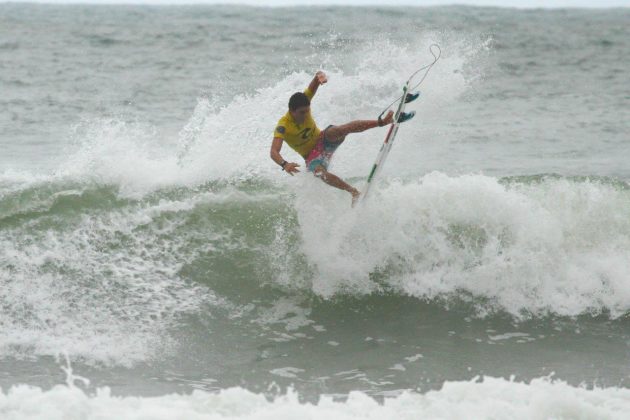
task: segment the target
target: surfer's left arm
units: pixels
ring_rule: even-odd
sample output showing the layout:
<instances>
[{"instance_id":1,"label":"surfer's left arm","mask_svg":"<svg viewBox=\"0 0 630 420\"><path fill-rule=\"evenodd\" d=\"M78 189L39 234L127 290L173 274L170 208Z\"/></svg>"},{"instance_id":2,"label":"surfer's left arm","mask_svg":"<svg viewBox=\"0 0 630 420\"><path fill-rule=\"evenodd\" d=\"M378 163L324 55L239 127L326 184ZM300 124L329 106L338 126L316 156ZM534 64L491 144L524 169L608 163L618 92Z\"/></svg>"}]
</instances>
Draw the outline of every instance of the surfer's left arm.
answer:
<instances>
[{"instance_id":1,"label":"surfer's left arm","mask_svg":"<svg viewBox=\"0 0 630 420\"><path fill-rule=\"evenodd\" d=\"M319 86L323 84L327 83L327 78L326 74L322 71L318 71L310 83L306 91L310 91L310 95L309 99L312 99L312 96L314 96Z\"/></svg>"}]
</instances>

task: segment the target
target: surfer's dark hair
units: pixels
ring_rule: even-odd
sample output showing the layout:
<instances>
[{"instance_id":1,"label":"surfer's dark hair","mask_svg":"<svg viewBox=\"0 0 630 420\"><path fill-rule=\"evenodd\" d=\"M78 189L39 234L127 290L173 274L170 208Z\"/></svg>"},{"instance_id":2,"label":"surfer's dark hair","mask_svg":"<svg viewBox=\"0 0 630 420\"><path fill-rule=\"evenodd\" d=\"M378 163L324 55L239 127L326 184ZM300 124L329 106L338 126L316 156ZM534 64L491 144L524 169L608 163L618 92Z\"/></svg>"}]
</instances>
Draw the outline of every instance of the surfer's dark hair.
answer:
<instances>
[{"instance_id":1,"label":"surfer's dark hair","mask_svg":"<svg viewBox=\"0 0 630 420\"><path fill-rule=\"evenodd\" d=\"M303 93L301 92L295 92L290 98L288 106L291 111L294 111L301 107L308 106L310 106L310 101L308 97Z\"/></svg>"}]
</instances>

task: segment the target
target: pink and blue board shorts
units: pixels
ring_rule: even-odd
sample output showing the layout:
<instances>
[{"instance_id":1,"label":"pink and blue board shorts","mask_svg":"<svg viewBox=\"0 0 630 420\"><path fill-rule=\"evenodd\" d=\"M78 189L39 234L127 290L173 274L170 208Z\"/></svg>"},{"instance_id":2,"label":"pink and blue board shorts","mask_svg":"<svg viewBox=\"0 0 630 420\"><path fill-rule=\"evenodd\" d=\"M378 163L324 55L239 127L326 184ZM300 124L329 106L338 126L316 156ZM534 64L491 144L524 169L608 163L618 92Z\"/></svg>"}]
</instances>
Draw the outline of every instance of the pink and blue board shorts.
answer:
<instances>
[{"instance_id":1,"label":"pink and blue board shorts","mask_svg":"<svg viewBox=\"0 0 630 420\"><path fill-rule=\"evenodd\" d=\"M323 130L314 148L310 151L305 160L307 171L314 172L317 167L321 165L327 170L331 159L338 146L345 140L345 138L337 142L331 142L326 137L326 131L333 125L330 125Z\"/></svg>"}]
</instances>

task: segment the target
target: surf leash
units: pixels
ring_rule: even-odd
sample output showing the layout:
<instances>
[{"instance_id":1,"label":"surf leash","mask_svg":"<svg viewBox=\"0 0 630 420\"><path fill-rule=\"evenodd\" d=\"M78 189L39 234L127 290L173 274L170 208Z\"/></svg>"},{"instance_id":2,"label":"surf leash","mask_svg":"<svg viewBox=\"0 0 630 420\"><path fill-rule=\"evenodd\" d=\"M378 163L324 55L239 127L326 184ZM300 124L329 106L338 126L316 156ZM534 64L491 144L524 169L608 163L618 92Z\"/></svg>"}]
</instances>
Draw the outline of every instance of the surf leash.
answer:
<instances>
[{"instance_id":1,"label":"surf leash","mask_svg":"<svg viewBox=\"0 0 630 420\"><path fill-rule=\"evenodd\" d=\"M424 70L424 72L421 78L418 83L413 86L409 88L409 91L415 91L423 82L426 78L429 72L441 57L441 47L437 44L431 44L429 48L430 52L434 58L432 62L418 69L406 80L409 85L416 75ZM380 120L385 113L389 110L391 106L398 102L403 97L401 95L391 102L388 106L383 109L378 118ZM436 55L435 49L437 49L437 53Z\"/></svg>"}]
</instances>

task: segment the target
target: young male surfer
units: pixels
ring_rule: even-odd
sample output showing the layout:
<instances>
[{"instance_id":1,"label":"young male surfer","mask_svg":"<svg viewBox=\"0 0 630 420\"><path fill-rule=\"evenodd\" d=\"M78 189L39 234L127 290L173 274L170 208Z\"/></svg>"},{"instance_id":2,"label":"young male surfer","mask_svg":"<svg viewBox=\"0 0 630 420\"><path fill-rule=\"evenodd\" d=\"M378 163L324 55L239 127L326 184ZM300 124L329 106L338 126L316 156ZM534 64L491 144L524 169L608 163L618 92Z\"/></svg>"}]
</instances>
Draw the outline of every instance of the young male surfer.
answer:
<instances>
[{"instance_id":1,"label":"young male surfer","mask_svg":"<svg viewBox=\"0 0 630 420\"><path fill-rule=\"evenodd\" d=\"M269 156L289 174L293 175L299 171L299 164L294 162L288 162L279 154L284 141L305 159L305 163L307 170L331 186L347 191L352 194L352 204L355 204L360 194L358 190L327 170L332 155L348 134L362 132L369 129L386 125L393 123L393 111L389 111L384 118L375 120L356 120L339 126L329 125L324 131L318 128L310 112L310 104L319 86L327 82L327 76L319 70L304 92L297 92L291 96L288 104L289 110L278 122L276 126ZM405 121L401 117L400 122Z\"/></svg>"}]
</instances>

